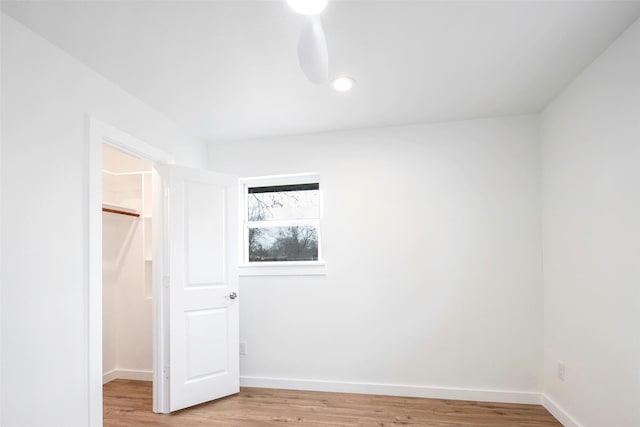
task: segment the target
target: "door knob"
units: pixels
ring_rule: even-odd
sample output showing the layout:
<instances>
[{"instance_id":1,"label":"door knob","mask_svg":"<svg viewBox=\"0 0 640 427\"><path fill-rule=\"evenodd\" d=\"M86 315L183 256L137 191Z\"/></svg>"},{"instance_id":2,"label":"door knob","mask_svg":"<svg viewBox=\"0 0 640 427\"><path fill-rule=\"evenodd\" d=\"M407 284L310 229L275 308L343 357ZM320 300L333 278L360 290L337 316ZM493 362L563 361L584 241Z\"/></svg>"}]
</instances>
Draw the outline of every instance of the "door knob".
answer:
<instances>
[{"instance_id":1,"label":"door knob","mask_svg":"<svg viewBox=\"0 0 640 427\"><path fill-rule=\"evenodd\" d=\"M233 300L237 298L237 294L234 292L233 292L229 295L229 299Z\"/></svg>"}]
</instances>

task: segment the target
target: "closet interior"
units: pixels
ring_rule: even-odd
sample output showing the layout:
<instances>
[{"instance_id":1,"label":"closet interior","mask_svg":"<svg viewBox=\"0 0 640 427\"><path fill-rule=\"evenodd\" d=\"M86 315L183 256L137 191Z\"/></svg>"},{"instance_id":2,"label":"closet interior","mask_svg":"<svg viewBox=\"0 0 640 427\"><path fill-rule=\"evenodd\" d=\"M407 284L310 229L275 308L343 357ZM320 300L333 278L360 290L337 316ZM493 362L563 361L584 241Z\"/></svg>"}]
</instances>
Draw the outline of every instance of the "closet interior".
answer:
<instances>
[{"instance_id":1,"label":"closet interior","mask_svg":"<svg viewBox=\"0 0 640 427\"><path fill-rule=\"evenodd\" d=\"M152 163L132 156L107 145L103 145L103 204L102 208L103 242L103 383L118 379L152 380L152 213L153 209L152 190Z\"/></svg>"}]
</instances>

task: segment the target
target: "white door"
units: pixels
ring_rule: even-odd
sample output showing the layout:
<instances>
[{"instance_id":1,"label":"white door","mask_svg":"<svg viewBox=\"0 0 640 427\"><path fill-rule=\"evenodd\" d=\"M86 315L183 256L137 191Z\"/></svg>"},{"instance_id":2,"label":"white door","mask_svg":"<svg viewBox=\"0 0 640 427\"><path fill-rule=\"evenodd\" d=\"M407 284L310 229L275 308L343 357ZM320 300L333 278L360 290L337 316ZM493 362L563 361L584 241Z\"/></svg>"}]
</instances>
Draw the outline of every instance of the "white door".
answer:
<instances>
[{"instance_id":1,"label":"white door","mask_svg":"<svg viewBox=\"0 0 640 427\"><path fill-rule=\"evenodd\" d=\"M236 178L206 171L174 166L166 166L158 168L168 192L165 239L168 271L168 284L165 282L165 324L168 335L168 378L169 410L174 411L239 392L239 322L237 256L238 252L237 203L238 184Z\"/></svg>"}]
</instances>

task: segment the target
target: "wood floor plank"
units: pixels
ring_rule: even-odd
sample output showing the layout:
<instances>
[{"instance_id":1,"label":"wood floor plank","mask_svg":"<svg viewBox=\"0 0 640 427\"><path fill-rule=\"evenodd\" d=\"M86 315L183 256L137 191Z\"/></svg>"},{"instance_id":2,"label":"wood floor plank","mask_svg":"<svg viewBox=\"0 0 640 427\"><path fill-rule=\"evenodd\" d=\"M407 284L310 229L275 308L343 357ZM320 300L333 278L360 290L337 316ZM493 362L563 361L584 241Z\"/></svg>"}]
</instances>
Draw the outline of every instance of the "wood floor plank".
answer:
<instances>
[{"instance_id":1,"label":"wood floor plank","mask_svg":"<svg viewBox=\"0 0 640 427\"><path fill-rule=\"evenodd\" d=\"M507 427L557 427L562 425L541 406L383 396L250 388L242 388L239 394L165 415L152 413L152 388L150 382L126 380L116 380L104 385L104 427L154 426L165 427L267 427L284 425L318 427L388 427L393 426L416 427Z\"/></svg>"}]
</instances>

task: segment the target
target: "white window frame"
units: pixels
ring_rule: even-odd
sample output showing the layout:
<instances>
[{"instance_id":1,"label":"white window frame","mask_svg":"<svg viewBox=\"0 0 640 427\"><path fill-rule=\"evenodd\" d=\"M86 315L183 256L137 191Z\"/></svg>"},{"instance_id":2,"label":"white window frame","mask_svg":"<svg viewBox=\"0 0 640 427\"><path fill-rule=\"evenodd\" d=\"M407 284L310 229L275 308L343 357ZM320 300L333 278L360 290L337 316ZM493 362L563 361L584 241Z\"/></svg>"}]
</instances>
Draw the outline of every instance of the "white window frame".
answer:
<instances>
[{"instance_id":1,"label":"white window frame","mask_svg":"<svg viewBox=\"0 0 640 427\"><path fill-rule=\"evenodd\" d=\"M240 179L239 184L240 198L240 243L240 258L239 272L241 276L272 276L295 275L326 275L326 264L323 257L322 246L322 185L319 174L315 173L298 174L245 178ZM248 243L247 238L249 225L279 226L284 225L311 225L317 227L318 235L318 261L277 261L258 263L249 263L248 258ZM248 187L263 187L283 185L292 185L318 182L319 186L319 219L276 220L248 223Z\"/></svg>"}]
</instances>

